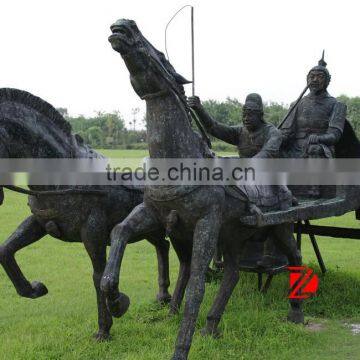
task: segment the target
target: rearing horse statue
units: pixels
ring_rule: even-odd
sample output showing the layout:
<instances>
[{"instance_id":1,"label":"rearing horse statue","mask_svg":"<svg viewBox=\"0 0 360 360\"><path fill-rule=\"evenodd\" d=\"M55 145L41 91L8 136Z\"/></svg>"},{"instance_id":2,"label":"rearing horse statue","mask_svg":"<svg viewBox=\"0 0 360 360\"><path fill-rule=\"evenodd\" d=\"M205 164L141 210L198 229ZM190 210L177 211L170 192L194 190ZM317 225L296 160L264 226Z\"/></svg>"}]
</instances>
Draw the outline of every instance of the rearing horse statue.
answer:
<instances>
[{"instance_id":1,"label":"rearing horse statue","mask_svg":"<svg viewBox=\"0 0 360 360\"><path fill-rule=\"evenodd\" d=\"M200 306L204 296L206 271L215 251L218 238L223 249L224 257L224 276L214 303L208 315L204 334L216 334L220 319L233 290L239 279L238 262L244 242L253 235L260 232L265 235L270 230L278 244L288 256L291 265L301 265L301 257L296 247L291 224L270 227L256 228L244 227L239 219L249 213L247 200L231 195L224 186L145 186L144 202L136 207L126 219L114 228L111 234L111 248L108 261L101 284L101 289L107 293L109 306L113 302L117 303L128 302L124 293L117 297L121 262L126 246L131 237L144 235L156 229L169 228L169 219L171 219L171 241L179 258L180 264L179 276L170 306L171 313L178 311L186 288L186 300L183 318L178 335L173 359L187 359ZM150 158L200 158L209 157L210 151L199 135L192 130L183 87L186 80L178 74L164 56L151 45L142 35L134 21L122 19L111 26L112 34L109 39L113 49L120 53L130 74L131 85L140 98L146 100L146 118ZM303 314L299 302L292 301L288 319L296 322L303 322ZM274 202L273 208L279 208L282 204Z\"/></svg>"},{"instance_id":2,"label":"rearing horse statue","mask_svg":"<svg viewBox=\"0 0 360 360\"><path fill-rule=\"evenodd\" d=\"M66 242L82 242L91 260L93 267L93 279L97 297L99 330L94 336L99 341L107 339L113 322L112 316L107 308L105 295L100 289L100 282L106 263L106 247L109 243L111 229L129 214L134 207L143 201L143 190L139 188L119 186L76 187L72 186L53 190L55 186L29 186L30 192L36 194L29 197L29 205L33 214L23 221L15 231L0 247L0 262L15 287L18 294L24 297L35 299L48 293L45 285L38 281L30 282L25 278L14 257L16 252L48 235ZM31 94L21 90L2 88L0 92L0 158L104 158L99 154L83 143L81 138L71 133L71 126L50 104ZM169 283L169 263L168 258L169 242L165 240L165 231L159 228L147 234L146 239L156 247L159 273L159 292L156 298L161 302L168 302L171 297L168 291ZM112 312L118 316L127 309L128 304L123 308L113 308ZM0 185L0 206L4 199L3 189ZM142 236L131 238L131 242L142 240Z\"/></svg>"}]
</instances>

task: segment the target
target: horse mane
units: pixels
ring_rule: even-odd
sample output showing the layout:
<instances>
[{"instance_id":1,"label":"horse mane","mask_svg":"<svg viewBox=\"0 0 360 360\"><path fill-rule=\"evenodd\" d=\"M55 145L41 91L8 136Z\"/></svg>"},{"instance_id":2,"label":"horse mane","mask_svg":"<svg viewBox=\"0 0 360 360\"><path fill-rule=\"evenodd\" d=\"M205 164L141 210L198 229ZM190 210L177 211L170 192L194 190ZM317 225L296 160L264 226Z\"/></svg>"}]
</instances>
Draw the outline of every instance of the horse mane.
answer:
<instances>
[{"instance_id":1,"label":"horse mane","mask_svg":"<svg viewBox=\"0 0 360 360\"><path fill-rule=\"evenodd\" d=\"M71 137L71 126L69 122L50 104L44 100L39 97L35 96L28 92L22 90L11 88L0 88L0 103L6 101L20 103L33 109L37 111L45 117L49 122L67 135ZM50 124L44 124L48 127Z\"/></svg>"}]
</instances>

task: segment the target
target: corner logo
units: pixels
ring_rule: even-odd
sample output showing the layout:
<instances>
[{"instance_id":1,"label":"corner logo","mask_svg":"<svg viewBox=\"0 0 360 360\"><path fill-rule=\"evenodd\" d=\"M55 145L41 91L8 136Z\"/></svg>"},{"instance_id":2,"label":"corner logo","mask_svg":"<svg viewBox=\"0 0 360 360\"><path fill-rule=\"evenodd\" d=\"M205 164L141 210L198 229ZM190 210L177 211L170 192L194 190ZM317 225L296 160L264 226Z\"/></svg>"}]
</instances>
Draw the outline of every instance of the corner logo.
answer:
<instances>
[{"instance_id":1,"label":"corner logo","mask_svg":"<svg viewBox=\"0 0 360 360\"><path fill-rule=\"evenodd\" d=\"M305 266L297 266L293 267L289 266L288 269L290 271L289 278L289 286L290 292L288 298L291 299L306 299L316 294L319 284L319 277L315 274L313 270Z\"/></svg>"}]
</instances>

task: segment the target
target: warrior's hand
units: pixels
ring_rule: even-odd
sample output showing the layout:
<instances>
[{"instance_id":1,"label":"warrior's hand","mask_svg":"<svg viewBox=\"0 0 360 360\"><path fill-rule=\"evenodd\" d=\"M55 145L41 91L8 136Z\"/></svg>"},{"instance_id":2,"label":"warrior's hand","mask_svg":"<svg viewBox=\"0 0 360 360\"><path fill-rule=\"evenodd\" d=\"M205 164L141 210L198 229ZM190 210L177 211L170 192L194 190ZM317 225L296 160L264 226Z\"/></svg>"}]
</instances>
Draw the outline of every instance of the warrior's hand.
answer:
<instances>
[{"instance_id":1,"label":"warrior's hand","mask_svg":"<svg viewBox=\"0 0 360 360\"><path fill-rule=\"evenodd\" d=\"M318 144L319 142L319 136L314 134L312 134L309 136L308 143L309 144Z\"/></svg>"},{"instance_id":2,"label":"warrior's hand","mask_svg":"<svg viewBox=\"0 0 360 360\"><path fill-rule=\"evenodd\" d=\"M187 99L188 106L193 109L196 110L202 107L201 102L199 97L195 96L192 96Z\"/></svg>"}]
</instances>

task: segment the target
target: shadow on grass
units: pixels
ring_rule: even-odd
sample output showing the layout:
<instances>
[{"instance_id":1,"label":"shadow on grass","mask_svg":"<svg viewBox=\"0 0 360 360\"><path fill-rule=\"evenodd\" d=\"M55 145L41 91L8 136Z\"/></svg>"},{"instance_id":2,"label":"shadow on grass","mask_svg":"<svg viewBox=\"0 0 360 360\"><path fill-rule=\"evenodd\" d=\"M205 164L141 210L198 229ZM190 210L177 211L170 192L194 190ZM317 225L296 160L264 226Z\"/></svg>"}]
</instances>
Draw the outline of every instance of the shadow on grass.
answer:
<instances>
[{"instance_id":1,"label":"shadow on grass","mask_svg":"<svg viewBox=\"0 0 360 360\"><path fill-rule=\"evenodd\" d=\"M329 269L326 274L322 274L318 265L313 262L307 265L313 269L319 277L320 282L317 294L312 298L304 300L304 312L306 316L310 316L337 320L350 319L360 319L360 276L356 273L343 270ZM277 311L284 311L288 305L287 297L288 285L288 278L286 273L274 277L268 292L262 295L258 292L256 274L241 273L241 280L239 285L232 296L233 301L238 304L242 303L245 307L249 306L252 310L261 308L265 312L270 309ZM217 279L212 281L212 288L218 288L220 281ZM213 297L216 290L214 289Z\"/></svg>"},{"instance_id":2,"label":"shadow on grass","mask_svg":"<svg viewBox=\"0 0 360 360\"><path fill-rule=\"evenodd\" d=\"M319 275L320 281L318 293L314 298L307 300L304 307L306 314L312 316L336 319L353 318L360 318L360 277L346 271L330 269L325 275ZM320 270L313 264L310 264L310 267L314 268L317 273L320 274Z\"/></svg>"}]
</instances>

